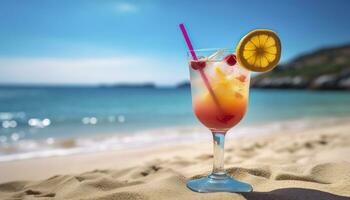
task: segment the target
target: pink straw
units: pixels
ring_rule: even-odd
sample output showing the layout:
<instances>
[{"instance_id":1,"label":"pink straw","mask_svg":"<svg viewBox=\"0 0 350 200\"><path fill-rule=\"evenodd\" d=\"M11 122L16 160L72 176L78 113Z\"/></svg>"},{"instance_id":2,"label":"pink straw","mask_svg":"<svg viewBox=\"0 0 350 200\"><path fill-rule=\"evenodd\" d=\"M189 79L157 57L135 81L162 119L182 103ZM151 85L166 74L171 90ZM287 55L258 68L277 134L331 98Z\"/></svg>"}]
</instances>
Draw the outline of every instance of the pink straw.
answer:
<instances>
[{"instance_id":1,"label":"pink straw","mask_svg":"<svg viewBox=\"0 0 350 200\"><path fill-rule=\"evenodd\" d=\"M180 25L179 25L184 37L188 47L192 56L194 60L198 60L197 56L196 55L190 40L188 35L184 26L185 25L181 23Z\"/></svg>"},{"instance_id":2,"label":"pink straw","mask_svg":"<svg viewBox=\"0 0 350 200\"><path fill-rule=\"evenodd\" d=\"M214 101L220 110L222 110L220 106L216 96L214 92L204 71L203 68L199 69L199 70L201 77L205 84ZM198 60L197 56L196 55L192 45L185 28L183 23L182 23L179 25L184 37L190 52L192 56L193 60Z\"/></svg>"}]
</instances>

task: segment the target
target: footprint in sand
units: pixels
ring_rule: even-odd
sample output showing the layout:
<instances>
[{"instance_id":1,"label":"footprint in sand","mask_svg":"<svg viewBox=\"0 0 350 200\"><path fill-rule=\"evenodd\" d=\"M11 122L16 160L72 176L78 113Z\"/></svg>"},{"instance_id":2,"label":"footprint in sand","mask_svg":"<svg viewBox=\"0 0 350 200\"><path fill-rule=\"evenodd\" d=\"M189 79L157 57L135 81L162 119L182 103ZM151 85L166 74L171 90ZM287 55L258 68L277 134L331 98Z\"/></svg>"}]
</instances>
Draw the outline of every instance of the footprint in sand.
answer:
<instances>
[{"instance_id":1,"label":"footprint in sand","mask_svg":"<svg viewBox=\"0 0 350 200\"><path fill-rule=\"evenodd\" d=\"M106 191L113 190L117 188L127 187L128 186L135 185L143 183L144 182L136 181L129 182L127 181L118 181L111 177L100 177L100 178L89 180L87 180L81 183L80 187L94 188L95 189L99 191Z\"/></svg>"},{"instance_id":2,"label":"footprint in sand","mask_svg":"<svg viewBox=\"0 0 350 200\"><path fill-rule=\"evenodd\" d=\"M26 195L32 195L36 197L55 197L56 194L54 193L48 192L50 193L45 192L41 192L36 190L29 189L24 192Z\"/></svg>"},{"instance_id":3,"label":"footprint in sand","mask_svg":"<svg viewBox=\"0 0 350 200\"><path fill-rule=\"evenodd\" d=\"M143 178L152 174L154 174L160 170L162 169L162 167L158 165L149 165L145 167L141 167L137 168L136 169L130 176L132 179L136 179Z\"/></svg>"},{"instance_id":4,"label":"footprint in sand","mask_svg":"<svg viewBox=\"0 0 350 200\"><path fill-rule=\"evenodd\" d=\"M153 165L151 166L146 168L144 171L143 171L139 173L143 176L147 176L151 174L156 172L162 168L159 166Z\"/></svg>"},{"instance_id":5,"label":"footprint in sand","mask_svg":"<svg viewBox=\"0 0 350 200\"><path fill-rule=\"evenodd\" d=\"M268 169L250 169L237 167L233 167L226 170L228 174L234 177L241 177L247 174L248 174L261 177L268 179L271 177L271 171Z\"/></svg>"}]
</instances>

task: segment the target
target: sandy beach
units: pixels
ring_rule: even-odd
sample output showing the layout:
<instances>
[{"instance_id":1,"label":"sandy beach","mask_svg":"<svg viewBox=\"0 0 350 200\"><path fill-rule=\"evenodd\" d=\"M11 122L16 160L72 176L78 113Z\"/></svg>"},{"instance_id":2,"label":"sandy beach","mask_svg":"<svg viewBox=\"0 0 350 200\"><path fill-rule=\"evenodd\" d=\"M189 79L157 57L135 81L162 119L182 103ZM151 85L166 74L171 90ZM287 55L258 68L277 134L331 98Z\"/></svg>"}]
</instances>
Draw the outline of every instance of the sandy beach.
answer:
<instances>
[{"instance_id":1,"label":"sandy beach","mask_svg":"<svg viewBox=\"0 0 350 200\"><path fill-rule=\"evenodd\" d=\"M257 199L261 200L268 199L284 200L295 199L339 200L350 199L350 149L350 124L348 119L342 119L334 122L305 129L280 132L274 132L257 136L242 136L226 141L225 162L227 172L235 178L252 184L255 192L247 193L218 193L202 194L193 192L186 188L185 182L192 178L204 176L210 172L212 165L212 143L206 142L189 144L162 146L144 149L139 149L94 153L56 157L30 159L0 163L0 199L94 199L98 200L109 199L121 199L125 200L140 199L231 199Z\"/></svg>"}]
</instances>

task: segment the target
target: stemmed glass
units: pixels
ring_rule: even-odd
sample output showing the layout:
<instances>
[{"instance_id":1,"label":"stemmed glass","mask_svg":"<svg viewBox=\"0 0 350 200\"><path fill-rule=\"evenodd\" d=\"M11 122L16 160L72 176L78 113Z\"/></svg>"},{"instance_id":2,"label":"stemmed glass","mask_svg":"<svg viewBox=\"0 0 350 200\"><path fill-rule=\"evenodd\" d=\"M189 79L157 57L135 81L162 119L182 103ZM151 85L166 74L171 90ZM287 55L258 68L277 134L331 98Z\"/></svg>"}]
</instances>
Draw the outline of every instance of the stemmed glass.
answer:
<instances>
[{"instance_id":1,"label":"stemmed glass","mask_svg":"<svg viewBox=\"0 0 350 200\"><path fill-rule=\"evenodd\" d=\"M214 160L212 173L206 177L191 180L187 182L187 187L194 191L201 192L247 192L252 191L252 186L234 179L226 174L224 167L224 142L227 131L239 123L245 114L247 109L249 90L250 72L238 65L233 49L205 49L203 50L194 50L199 59L193 61L193 52L188 52L188 60L190 71L190 77L193 109L196 116L202 124L209 128L213 135L214 147Z\"/></svg>"}]
</instances>

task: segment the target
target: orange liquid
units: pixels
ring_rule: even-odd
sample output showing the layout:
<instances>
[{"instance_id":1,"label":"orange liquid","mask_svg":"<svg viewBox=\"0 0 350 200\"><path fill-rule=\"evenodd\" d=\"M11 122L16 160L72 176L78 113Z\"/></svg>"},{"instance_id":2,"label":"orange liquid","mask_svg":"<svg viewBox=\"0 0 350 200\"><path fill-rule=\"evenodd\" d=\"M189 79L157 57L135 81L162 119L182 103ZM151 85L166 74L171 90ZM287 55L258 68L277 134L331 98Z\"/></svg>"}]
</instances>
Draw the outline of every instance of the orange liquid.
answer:
<instances>
[{"instance_id":1,"label":"orange liquid","mask_svg":"<svg viewBox=\"0 0 350 200\"><path fill-rule=\"evenodd\" d=\"M194 112L200 122L205 126L212 130L221 131L226 131L236 125L241 121L247 110L249 91L249 72L237 67L228 66L221 62L207 62L206 68L204 69L207 80L203 79L199 74L198 71L192 70L191 73L191 80L192 102Z\"/></svg>"},{"instance_id":2,"label":"orange liquid","mask_svg":"<svg viewBox=\"0 0 350 200\"><path fill-rule=\"evenodd\" d=\"M248 98L248 92L249 82L246 80L241 80L240 77L237 77L229 80L227 79L211 80L213 86L213 90L217 99L217 104L213 99L209 92L195 94L193 100L193 106L195 114L202 124L210 129L215 130L227 130L238 124L241 120L245 114L247 110Z\"/></svg>"},{"instance_id":3,"label":"orange liquid","mask_svg":"<svg viewBox=\"0 0 350 200\"><path fill-rule=\"evenodd\" d=\"M197 117L201 122L203 124L210 129L221 130L227 130L231 128L240 122L246 112L247 108L247 102L240 100L234 100L225 105L220 109L214 102L214 101L209 98L205 100L194 100L194 111Z\"/></svg>"}]
</instances>

